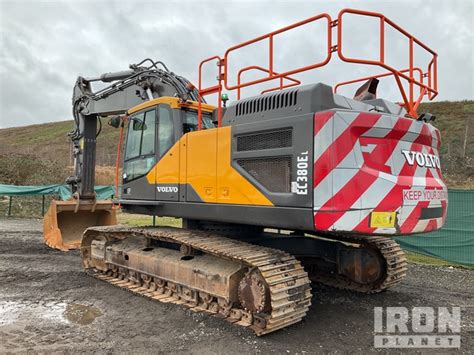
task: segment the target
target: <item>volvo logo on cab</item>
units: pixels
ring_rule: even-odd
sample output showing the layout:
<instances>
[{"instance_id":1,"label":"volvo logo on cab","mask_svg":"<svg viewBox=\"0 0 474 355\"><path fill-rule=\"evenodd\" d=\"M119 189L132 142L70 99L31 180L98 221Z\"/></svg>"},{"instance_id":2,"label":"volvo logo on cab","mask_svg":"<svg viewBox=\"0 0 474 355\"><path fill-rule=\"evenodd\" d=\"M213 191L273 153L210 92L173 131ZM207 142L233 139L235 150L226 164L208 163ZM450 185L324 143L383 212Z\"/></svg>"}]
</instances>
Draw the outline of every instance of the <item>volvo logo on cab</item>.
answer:
<instances>
[{"instance_id":1,"label":"volvo logo on cab","mask_svg":"<svg viewBox=\"0 0 474 355\"><path fill-rule=\"evenodd\" d=\"M157 186L157 190L158 192L171 193L177 193L178 191L178 187L176 186Z\"/></svg>"},{"instance_id":2,"label":"volvo logo on cab","mask_svg":"<svg viewBox=\"0 0 474 355\"><path fill-rule=\"evenodd\" d=\"M406 150L402 150L402 152L406 159L408 164L411 166L415 164L415 161L418 166L423 167L434 167L440 169L440 161L438 157L436 155L410 151Z\"/></svg>"}]
</instances>

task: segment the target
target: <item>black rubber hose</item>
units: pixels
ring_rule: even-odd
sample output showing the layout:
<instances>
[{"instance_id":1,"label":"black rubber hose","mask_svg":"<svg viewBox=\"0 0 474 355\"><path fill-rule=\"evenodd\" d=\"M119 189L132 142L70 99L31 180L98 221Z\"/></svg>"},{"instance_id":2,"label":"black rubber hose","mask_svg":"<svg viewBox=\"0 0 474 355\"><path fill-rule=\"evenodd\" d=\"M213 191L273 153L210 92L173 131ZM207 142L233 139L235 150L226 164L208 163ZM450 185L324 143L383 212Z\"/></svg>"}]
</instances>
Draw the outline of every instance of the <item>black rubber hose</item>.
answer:
<instances>
[{"instance_id":1,"label":"black rubber hose","mask_svg":"<svg viewBox=\"0 0 474 355\"><path fill-rule=\"evenodd\" d=\"M102 128L102 123L101 118L100 116L96 116L98 117L99 127L99 128L96 134L96 138L98 137L101 132Z\"/></svg>"}]
</instances>

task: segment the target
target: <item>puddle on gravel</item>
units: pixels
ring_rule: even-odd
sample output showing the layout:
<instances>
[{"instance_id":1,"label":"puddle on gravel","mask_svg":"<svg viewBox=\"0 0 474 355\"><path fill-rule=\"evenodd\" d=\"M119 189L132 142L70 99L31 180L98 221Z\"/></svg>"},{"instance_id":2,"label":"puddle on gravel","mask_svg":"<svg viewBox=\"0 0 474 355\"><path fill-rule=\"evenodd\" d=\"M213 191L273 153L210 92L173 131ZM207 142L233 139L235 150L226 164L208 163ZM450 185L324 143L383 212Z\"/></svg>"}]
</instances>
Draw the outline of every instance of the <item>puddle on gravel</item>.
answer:
<instances>
[{"instance_id":1,"label":"puddle on gravel","mask_svg":"<svg viewBox=\"0 0 474 355\"><path fill-rule=\"evenodd\" d=\"M80 304L72 303L73 304L68 304L64 312L64 316L68 321L82 325L86 325L91 323L98 317L102 315L102 314L98 308L92 306L88 306Z\"/></svg>"},{"instance_id":2,"label":"puddle on gravel","mask_svg":"<svg viewBox=\"0 0 474 355\"><path fill-rule=\"evenodd\" d=\"M17 320L18 316L18 304L19 303L7 301L9 302L0 302L0 326L12 324L13 323Z\"/></svg>"},{"instance_id":3,"label":"puddle on gravel","mask_svg":"<svg viewBox=\"0 0 474 355\"><path fill-rule=\"evenodd\" d=\"M44 304L37 308L33 308L34 315L38 314L39 317L46 320L58 323L67 323L66 319L63 317L63 313L66 307L66 303L60 302L56 303L50 302Z\"/></svg>"},{"instance_id":4,"label":"puddle on gravel","mask_svg":"<svg viewBox=\"0 0 474 355\"><path fill-rule=\"evenodd\" d=\"M39 321L44 321L58 323L73 323L81 325L86 325L91 323L98 317L102 315L99 309L95 307L74 303L69 304L62 302L32 302L0 301L0 326L3 326L26 320L36 319Z\"/></svg>"},{"instance_id":5,"label":"puddle on gravel","mask_svg":"<svg viewBox=\"0 0 474 355\"><path fill-rule=\"evenodd\" d=\"M29 319L36 319L40 321L42 320L51 322L62 323L67 323L68 321L64 318L63 313L66 307L66 303L60 302L46 302L38 301L40 302L16 301L4 301L0 303L0 325L7 325L23 321Z\"/></svg>"}]
</instances>

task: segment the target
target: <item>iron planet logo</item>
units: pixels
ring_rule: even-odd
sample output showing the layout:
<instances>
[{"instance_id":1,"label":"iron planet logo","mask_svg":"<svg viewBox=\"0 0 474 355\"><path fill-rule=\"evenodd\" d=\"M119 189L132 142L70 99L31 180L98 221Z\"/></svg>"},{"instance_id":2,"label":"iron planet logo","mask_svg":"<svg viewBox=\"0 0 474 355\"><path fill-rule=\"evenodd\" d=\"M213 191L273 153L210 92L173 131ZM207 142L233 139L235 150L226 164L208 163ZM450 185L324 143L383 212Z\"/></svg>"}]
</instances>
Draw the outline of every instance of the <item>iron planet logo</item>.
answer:
<instances>
[{"instance_id":1,"label":"iron planet logo","mask_svg":"<svg viewBox=\"0 0 474 355\"><path fill-rule=\"evenodd\" d=\"M460 334L461 326L461 312L460 307L414 307L411 309L404 307L374 307L374 348L459 348L461 345L461 338Z\"/></svg>"}]
</instances>

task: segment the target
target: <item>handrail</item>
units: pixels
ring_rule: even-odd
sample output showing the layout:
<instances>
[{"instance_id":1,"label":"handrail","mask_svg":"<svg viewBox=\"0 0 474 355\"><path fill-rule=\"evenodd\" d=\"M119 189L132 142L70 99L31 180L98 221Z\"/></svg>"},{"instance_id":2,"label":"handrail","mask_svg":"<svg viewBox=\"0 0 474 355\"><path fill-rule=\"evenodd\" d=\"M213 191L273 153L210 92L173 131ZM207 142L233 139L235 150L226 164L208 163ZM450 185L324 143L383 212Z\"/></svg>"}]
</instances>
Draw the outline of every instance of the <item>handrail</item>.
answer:
<instances>
[{"instance_id":1,"label":"handrail","mask_svg":"<svg viewBox=\"0 0 474 355\"><path fill-rule=\"evenodd\" d=\"M280 86L279 86L261 91L261 95L262 94L280 89L281 90L282 89L291 87L296 86L301 84L301 81L291 77L287 76L283 77L280 77ZM249 67L242 68L238 73L237 83L240 87L241 81L241 75L245 72L251 70L259 70L265 72L269 74L269 70L266 69L260 66L247 66ZM241 94L241 88L239 87L237 89L237 98L239 101ZM286 79L291 81L294 83L283 85L283 80ZM277 73L273 72L275 73L273 74L279 74Z\"/></svg>"},{"instance_id":2,"label":"handrail","mask_svg":"<svg viewBox=\"0 0 474 355\"><path fill-rule=\"evenodd\" d=\"M271 80L280 79L280 85L274 88L263 90L262 93L298 85L302 82L290 76L321 67L329 63L332 57L332 53L337 52L339 59L344 62L369 65L375 65L384 68L388 72L365 78L382 77L393 75L401 93L403 104L409 115L414 118L418 117L416 110L425 95L430 101L438 94L437 85L437 53L382 14L367 11L351 9L344 9L339 12L336 20L332 20L329 14L323 13L244 42L231 47L225 51L223 58L216 56L208 58L201 62L199 66L199 91L200 97L215 93L222 94L223 88L230 91L237 90L237 95L239 100L242 88L263 83ZM283 72L276 72L274 66L274 38L283 33L315 22L323 20L326 24L326 47L323 53L325 57L321 60L306 66L292 68ZM355 58L344 55L343 48L343 17L350 14L378 18L380 22L379 27L379 60L370 60L362 58ZM238 71L236 84L232 84L229 72L229 58L231 54L242 48L262 41L268 44L268 67L252 65L243 68ZM387 64L385 60L385 29L389 26L408 39L409 65L407 69L399 70ZM211 61L217 61L218 68L217 85L202 88L202 71L203 65ZM426 66L426 70L414 66L414 46L418 46L429 54L431 58ZM269 75L258 79L241 82L242 73L249 70L261 70ZM218 126L221 126L222 112L222 104L219 96L218 105ZM336 43L333 43L332 32L333 27L337 32ZM199 123L197 127L201 128L201 103L199 103ZM419 96L415 98L414 87L419 86L420 92ZM408 81L408 94L405 90L402 80ZM356 81L344 82L335 87L362 80L357 78ZM293 82L283 86L284 78ZM415 72L419 73L419 78L415 78ZM422 79L427 78L427 83Z\"/></svg>"},{"instance_id":3,"label":"handrail","mask_svg":"<svg viewBox=\"0 0 474 355\"><path fill-rule=\"evenodd\" d=\"M392 72L386 72L388 73L383 73L354 79L336 84L333 90L336 94L339 87L360 82L366 81L373 78L380 78L389 76L395 74ZM420 82L423 83L423 73L421 69L422 68L416 67L412 69L415 73L415 71L419 74ZM410 69L405 69L400 71L400 72L404 73L409 72ZM422 87L421 86L420 89L420 93L422 89Z\"/></svg>"},{"instance_id":4,"label":"handrail","mask_svg":"<svg viewBox=\"0 0 474 355\"><path fill-rule=\"evenodd\" d=\"M414 110L416 111L423 98L427 92L426 87L423 83L423 79L424 75L420 67L414 67L412 72L417 72L419 76L419 82L413 82L418 86L420 90L419 95L416 101L414 106ZM360 82L366 81L370 79L377 78L388 77L386 76L396 75L392 72L385 73L369 76L359 78L339 83L334 87L334 93L336 93L339 87ZM408 69L400 70L400 73L405 73L410 71L409 67Z\"/></svg>"},{"instance_id":5,"label":"handrail","mask_svg":"<svg viewBox=\"0 0 474 355\"><path fill-rule=\"evenodd\" d=\"M285 77L302 72L318 68L323 66L329 63L332 54L331 49L332 36L331 25L331 17L327 14L323 13L298 22L280 29L247 41L229 48L225 53L223 60L224 60L224 87L228 90L233 90L265 82L269 80ZM274 63L273 42L273 38L277 35L319 20L324 19L327 21L327 47L326 56L323 60L304 67L298 68L277 74L273 69ZM268 39L269 48L268 63L268 77L259 79L233 86L229 84L228 68L229 64L229 55L236 50L249 45L265 40Z\"/></svg>"},{"instance_id":6,"label":"handrail","mask_svg":"<svg viewBox=\"0 0 474 355\"><path fill-rule=\"evenodd\" d=\"M410 115L417 117L417 113L413 109L415 104L414 95L414 88L415 80L413 76L414 68L413 57L414 47L415 43L433 56L427 67L428 85L425 85L421 82L417 82L417 85L426 90L429 94L429 100L433 99L437 94L437 75L436 70L431 70L432 67L436 68L437 55L434 51L408 32L383 15L378 13L360 10L350 9L344 9L339 12L337 21L338 25L338 33L337 38L338 44L337 49L339 58L343 61L352 63L372 65L377 65L389 71L394 75L402 96L406 109ZM380 19L380 39L379 60L371 60L347 57L343 53L343 18L344 14L361 15L371 17L375 17ZM406 37L409 41L408 49L409 53L409 74L408 76L403 72L392 67L385 63L385 28L387 23L390 26ZM408 81L409 89L408 98L400 78L400 77Z\"/></svg>"},{"instance_id":7,"label":"handrail","mask_svg":"<svg viewBox=\"0 0 474 355\"><path fill-rule=\"evenodd\" d=\"M222 59L217 55L208 58L202 61L199 66L198 91L199 91L198 110L198 130L201 130L202 126L202 98L206 95L214 93L218 93L218 127L222 126L221 125L222 117L222 105L221 101L222 87L221 80L222 82ZM219 69L217 78L218 84L214 86L204 89L202 87L202 68L204 64L211 62L217 60L217 65Z\"/></svg>"}]
</instances>

